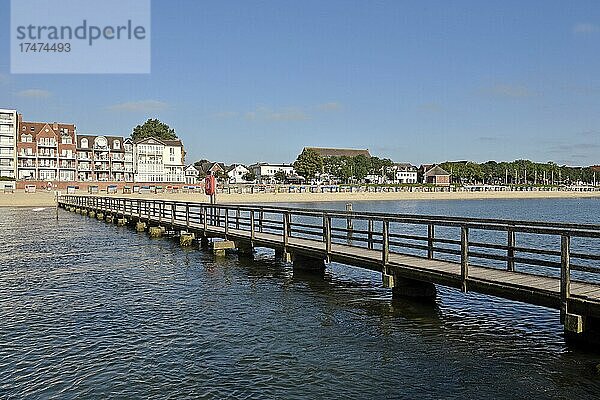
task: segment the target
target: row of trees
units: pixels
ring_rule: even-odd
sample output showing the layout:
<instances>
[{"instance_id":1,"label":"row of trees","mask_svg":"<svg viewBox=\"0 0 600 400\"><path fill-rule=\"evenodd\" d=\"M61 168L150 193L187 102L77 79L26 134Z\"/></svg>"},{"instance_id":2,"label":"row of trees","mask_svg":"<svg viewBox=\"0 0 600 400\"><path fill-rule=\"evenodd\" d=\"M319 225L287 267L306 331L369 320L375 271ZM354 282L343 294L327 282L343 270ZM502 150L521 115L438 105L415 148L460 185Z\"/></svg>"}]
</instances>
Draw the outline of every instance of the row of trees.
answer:
<instances>
[{"instance_id":1,"label":"row of trees","mask_svg":"<svg viewBox=\"0 0 600 400\"><path fill-rule=\"evenodd\" d=\"M538 163L527 160L517 160L512 162L500 162L490 161L483 163L477 163L466 161L441 163L441 167L451 173L452 181L456 183L512 184L567 184L579 182L594 183L594 170L590 167L576 167L560 166L553 162L543 163Z\"/></svg>"},{"instance_id":2,"label":"row of trees","mask_svg":"<svg viewBox=\"0 0 600 400\"><path fill-rule=\"evenodd\" d=\"M344 156L323 158L314 149L304 149L297 159L294 163L294 168L297 173L308 181L313 179L319 175L324 174L347 183L353 180L362 181L368 175L374 175L385 176L390 179L393 179L393 173L391 169L393 162L389 159L381 159L377 157L368 157L361 155L350 157Z\"/></svg>"}]
</instances>

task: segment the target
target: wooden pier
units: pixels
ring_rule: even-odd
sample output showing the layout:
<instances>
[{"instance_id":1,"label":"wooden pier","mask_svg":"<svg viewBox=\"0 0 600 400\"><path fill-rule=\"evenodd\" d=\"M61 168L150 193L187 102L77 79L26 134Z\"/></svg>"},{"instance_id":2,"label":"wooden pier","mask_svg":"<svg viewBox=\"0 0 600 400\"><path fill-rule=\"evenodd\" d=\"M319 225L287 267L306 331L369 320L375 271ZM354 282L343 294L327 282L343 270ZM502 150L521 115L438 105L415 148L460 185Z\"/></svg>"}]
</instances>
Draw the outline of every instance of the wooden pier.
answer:
<instances>
[{"instance_id":1,"label":"wooden pier","mask_svg":"<svg viewBox=\"0 0 600 400\"><path fill-rule=\"evenodd\" d=\"M214 253L222 256L226 250L236 248L240 255L252 256L254 246L274 249L277 257L293 263L295 269L324 270L326 262L336 262L380 272L384 286L391 289L394 296L431 298L435 296L435 285L454 287L466 292L476 292L557 309L559 309L567 338L584 343L600 343L600 225L398 214L370 213L351 211L317 210L256 205L222 205L164 200L66 195L58 199L60 207L122 225L134 224L139 232L148 230L155 237L167 231L177 231L182 246L197 242L202 247L209 247L211 240Z\"/></svg>"}]
</instances>

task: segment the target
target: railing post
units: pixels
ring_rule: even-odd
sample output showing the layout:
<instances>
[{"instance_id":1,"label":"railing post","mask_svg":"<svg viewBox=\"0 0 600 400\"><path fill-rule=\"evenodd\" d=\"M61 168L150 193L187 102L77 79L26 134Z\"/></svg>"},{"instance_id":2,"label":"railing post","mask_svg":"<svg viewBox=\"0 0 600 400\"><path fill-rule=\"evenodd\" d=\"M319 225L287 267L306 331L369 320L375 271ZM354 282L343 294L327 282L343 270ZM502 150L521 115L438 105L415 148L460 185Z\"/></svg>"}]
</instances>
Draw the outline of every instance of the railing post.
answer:
<instances>
[{"instance_id":1,"label":"railing post","mask_svg":"<svg viewBox=\"0 0 600 400\"><path fill-rule=\"evenodd\" d=\"M328 259L331 253L332 242L331 231L331 216L325 214L324 219L324 240L326 244L326 253L328 257Z\"/></svg>"},{"instance_id":2,"label":"railing post","mask_svg":"<svg viewBox=\"0 0 600 400\"><path fill-rule=\"evenodd\" d=\"M289 242L289 238L288 234L289 234L288 230L289 224L289 212L284 212L283 215L283 240L285 251L287 251L287 247Z\"/></svg>"},{"instance_id":3,"label":"railing post","mask_svg":"<svg viewBox=\"0 0 600 400\"><path fill-rule=\"evenodd\" d=\"M238 206L236 209L236 229L240 230L239 229L240 225L240 210Z\"/></svg>"},{"instance_id":4,"label":"railing post","mask_svg":"<svg viewBox=\"0 0 600 400\"><path fill-rule=\"evenodd\" d=\"M468 236L469 232L467 226L462 225L461 228L461 282L462 280L461 290L466 293L468 289L467 287L468 271L469 262L468 255L468 246L469 248L468 240Z\"/></svg>"},{"instance_id":5,"label":"railing post","mask_svg":"<svg viewBox=\"0 0 600 400\"><path fill-rule=\"evenodd\" d=\"M225 225L225 240L227 240L227 238L229 231L229 209L227 208L224 209L225 213L224 223ZM220 215L220 212L219 213Z\"/></svg>"},{"instance_id":6,"label":"railing post","mask_svg":"<svg viewBox=\"0 0 600 400\"><path fill-rule=\"evenodd\" d=\"M434 257L434 243L435 231L435 227L433 223L429 223L428 226L428 247L427 258L429 259L433 259Z\"/></svg>"},{"instance_id":7,"label":"railing post","mask_svg":"<svg viewBox=\"0 0 600 400\"><path fill-rule=\"evenodd\" d=\"M203 206L202 205L202 210L203 226L204 234L206 237L207 225L208 225L207 216L208 212L207 211L207 207Z\"/></svg>"},{"instance_id":8,"label":"railing post","mask_svg":"<svg viewBox=\"0 0 600 400\"><path fill-rule=\"evenodd\" d=\"M516 242L516 233L513 229L509 227L507 233L507 245L508 249L507 250L507 271L515 271L515 261L514 263L515 250L514 250Z\"/></svg>"},{"instance_id":9,"label":"railing post","mask_svg":"<svg viewBox=\"0 0 600 400\"><path fill-rule=\"evenodd\" d=\"M382 253L382 262L384 270L384 273L387 273L387 266L389 259L389 220L385 219L383 220L382 235L383 240Z\"/></svg>"},{"instance_id":10,"label":"railing post","mask_svg":"<svg viewBox=\"0 0 600 400\"><path fill-rule=\"evenodd\" d=\"M172 229L174 227L175 217L175 213L176 203L172 202L171 205L171 225Z\"/></svg>"},{"instance_id":11,"label":"railing post","mask_svg":"<svg viewBox=\"0 0 600 400\"><path fill-rule=\"evenodd\" d=\"M370 218L368 221L368 249L372 250L374 248L373 237L373 229L374 231L373 223L373 219Z\"/></svg>"},{"instance_id":12,"label":"railing post","mask_svg":"<svg viewBox=\"0 0 600 400\"><path fill-rule=\"evenodd\" d=\"M189 230L189 203L186 203L186 215L185 219L186 223L186 231Z\"/></svg>"},{"instance_id":13,"label":"railing post","mask_svg":"<svg viewBox=\"0 0 600 400\"><path fill-rule=\"evenodd\" d=\"M250 222L251 236L251 240L252 242L255 238L255 217L254 210L250 210Z\"/></svg>"},{"instance_id":14,"label":"railing post","mask_svg":"<svg viewBox=\"0 0 600 400\"><path fill-rule=\"evenodd\" d=\"M164 207L164 203L162 200L159 204L159 226L163 225L162 224L163 211Z\"/></svg>"},{"instance_id":15,"label":"railing post","mask_svg":"<svg viewBox=\"0 0 600 400\"><path fill-rule=\"evenodd\" d=\"M259 215L259 232L262 233L263 231L263 227L264 213L262 208L260 208Z\"/></svg>"},{"instance_id":16,"label":"railing post","mask_svg":"<svg viewBox=\"0 0 600 400\"><path fill-rule=\"evenodd\" d=\"M562 234L561 237L561 292L560 290L561 298L561 320L565 317L568 312L568 303L570 296L570 236L566 234Z\"/></svg>"}]
</instances>

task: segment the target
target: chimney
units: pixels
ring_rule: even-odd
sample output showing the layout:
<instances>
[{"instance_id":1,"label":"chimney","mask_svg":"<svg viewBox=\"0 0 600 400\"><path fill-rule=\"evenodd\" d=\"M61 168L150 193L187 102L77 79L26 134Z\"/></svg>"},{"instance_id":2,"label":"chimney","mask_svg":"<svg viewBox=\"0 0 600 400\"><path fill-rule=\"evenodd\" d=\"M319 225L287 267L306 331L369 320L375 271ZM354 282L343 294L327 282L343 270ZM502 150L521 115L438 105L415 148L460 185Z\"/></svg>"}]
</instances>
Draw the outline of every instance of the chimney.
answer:
<instances>
[{"instance_id":1,"label":"chimney","mask_svg":"<svg viewBox=\"0 0 600 400\"><path fill-rule=\"evenodd\" d=\"M58 124L59 123L55 122L53 124L53 129L54 131L58 131Z\"/></svg>"}]
</instances>

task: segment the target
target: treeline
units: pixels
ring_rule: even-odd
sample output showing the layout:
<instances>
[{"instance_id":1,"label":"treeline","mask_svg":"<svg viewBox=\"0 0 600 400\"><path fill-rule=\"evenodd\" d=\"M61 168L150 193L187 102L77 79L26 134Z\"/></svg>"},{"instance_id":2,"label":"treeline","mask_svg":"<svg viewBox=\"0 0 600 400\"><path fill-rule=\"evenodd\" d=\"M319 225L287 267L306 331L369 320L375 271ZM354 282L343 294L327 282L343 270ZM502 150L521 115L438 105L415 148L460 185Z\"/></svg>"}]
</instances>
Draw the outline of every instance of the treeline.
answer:
<instances>
[{"instance_id":1,"label":"treeline","mask_svg":"<svg viewBox=\"0 0 600 400\"><path fill-rule=\"evenodd\" d=\"M451 174L452 183L461 183L508 184L536 184L545 185L570 184L579 182L588 183L594 183L594 170L590 167L578 167L560 166L554 162L538 163L527 160L516 160L512 162L500 162L490 161L483 163L478 163L466 161L454 162L446 162L439 165ZM600 173L596 178L600 181Z\"/></svg>"},{"instance_id":2,"label":"treeline","mask_svg":"<svg viewBox=\"0 0 600 400\"><path fill-rule=\"evenodd\" d=\"M317 175L327 174L331 177L346 183L353 181L363 181L367 175L384 175L390 179L393 179L393 174L392 167L394 163L389 159L383 159L376 157L369 157L361 155L351 157L345 156L323 158L318 153L311 149L305 149L298 157L294 164L294 168L299 175L304 177L308 180L314 179Z\"/></svg>"}]
</instances>

